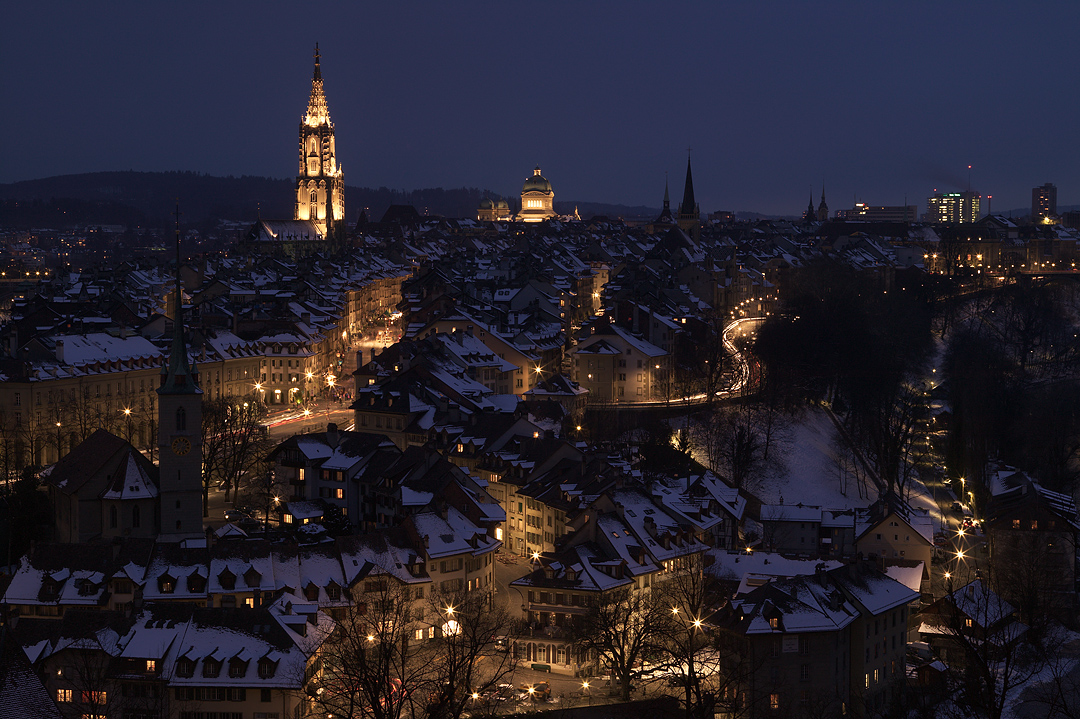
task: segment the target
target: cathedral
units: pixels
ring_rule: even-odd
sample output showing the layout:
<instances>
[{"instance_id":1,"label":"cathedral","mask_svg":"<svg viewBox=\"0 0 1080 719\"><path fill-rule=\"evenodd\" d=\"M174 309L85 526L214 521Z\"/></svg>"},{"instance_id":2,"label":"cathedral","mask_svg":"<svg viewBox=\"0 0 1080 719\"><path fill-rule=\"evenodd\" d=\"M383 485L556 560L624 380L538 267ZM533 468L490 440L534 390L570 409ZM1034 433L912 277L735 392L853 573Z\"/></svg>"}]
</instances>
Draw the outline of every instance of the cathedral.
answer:
<instances>
[{"instance_id":1,"label":"cathedral","mask_svg":"<svg viewBox=\"0 0 1080 719\"><path fill-rule=\"evenodd\" d=\"M312 220L322 235L328 238L342 238L345 231L344 208L344 183L342 169L336 158L334 127L329 114L323 83L318 45L316 43L314 71L310 96L306 113L300 124L299 137L299 172L297 183L294 220Z\"/></svg>"},{"instance_id":2,"label":"cathedral","mask_svg":"<svg viewBox=\"0 0 1080 719\"><path fill-rule=\"evenodd\" d=\"M330 118L321 69L321 56L316 43L314 57L314 69L308 105L299 125L299 166L296 184L293 220L265 220L260 217L248 232L244 240L245 249L260 254L295 258L340 248L344 244L346 233L344 195L345 189L342 167L337 161L334 125Z\"/></svg>"}]
</instances>

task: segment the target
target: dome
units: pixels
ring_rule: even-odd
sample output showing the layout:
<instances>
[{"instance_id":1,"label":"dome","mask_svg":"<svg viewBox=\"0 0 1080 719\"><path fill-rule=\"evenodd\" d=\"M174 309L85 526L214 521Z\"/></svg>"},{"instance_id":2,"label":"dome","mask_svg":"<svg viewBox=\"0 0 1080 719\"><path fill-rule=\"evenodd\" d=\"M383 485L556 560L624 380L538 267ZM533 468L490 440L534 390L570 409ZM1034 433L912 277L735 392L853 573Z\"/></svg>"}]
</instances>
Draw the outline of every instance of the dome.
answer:
<instances>
[{"instance_id":1,"label":"dome","mask_svg":"<svg viewBox=\"0 0 1080 719\"><path fill-rule=\"evenodd\" d=\"M479 208L482 209L493 209L493 202L490 198L485 198L481 200Z\"/></svg>"},{"instance_id":2,"label":"dome","mask_svg":"<svg viewBox=\"0 0 1080 719\"><path fill-rule=\"evenodd\" d=\"M552 193L551 185L548 180L541 175L540 167L538 165L534 170L533 175L524 182L522 193L533 192Z\"/></svg>"},{"instance_id":3,"label":"dome","mask_svg":"<svg viewBox=\"0 0 1080 719\"><path fill-rule=\"evenodd\" d=\"M498 209L508 209L509 207L507 200L499 200L495 206Z\"/></svg>"}]
</instances>

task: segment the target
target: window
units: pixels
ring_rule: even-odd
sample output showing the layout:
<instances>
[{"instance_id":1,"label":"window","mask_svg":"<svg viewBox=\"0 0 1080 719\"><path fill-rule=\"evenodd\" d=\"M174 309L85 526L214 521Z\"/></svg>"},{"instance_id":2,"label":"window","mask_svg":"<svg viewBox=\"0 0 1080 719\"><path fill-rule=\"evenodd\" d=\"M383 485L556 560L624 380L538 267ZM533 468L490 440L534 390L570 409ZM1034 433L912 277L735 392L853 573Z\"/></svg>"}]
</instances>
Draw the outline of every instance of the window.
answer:
<instances>
[{"instance_id":1,"label":"window","mask_svg":"<svg viewBox=\"0 0 1080 719\"><path fill-rule=\"evenodd\" d=\"M138 505L132 506L132 528L139 528L141 523L140 509Z\"/></svg>"},{"instance_id":2,"label":"window","mask_svg":"<svg viewBox=\"0 0 1080 719\"><path fill-rule=\"evenodd\" d=\"M423 640L424 636L424 629L416 629L414 633L414 639L418 641Z\"/></svg>"},{"instance_id":3,"label":"window","mask_svg":"<svg viewBox=\"0 0 1080 719\"><path fill-rule=\"evenodd\" d=\"M880 679L879 678L879 674L880 670L879 669L875 669L873 673L874 675L873 680L874 678L874 683L878 683Z\"/></svg>"},{"instance_id":4,"label":"window","mask_svg":"<svg viewBox=\"0 0 1080 719\"><path fill-rule=\"evenodd\" d=\"M780 695L777 693L771 693L769 700L769 705L771 710L780 710Z\"/></svg>"},{"instance_id":5,"label":"window","mask_svg":"<svg viewBox=\"0 0 1080 719\"><path fill-rule=\"evenodd\" d=\"M57 689L57 702L73 702L73 690L69 689Z\"/></svg>"},{"instance_id":6,"label":"window","mask_svg":"<svg viewBox=\"0 0 1080 719\"><path fill-rule=\"evenodd\" d=\"M222 662L213 658L209 658L203 661L203 676L209 678L216 678L220 673Z\"/></svg>"},{"instance_id":7,"label":"window","mask_svg":"<svg viewBox=\"0 0 1080 719\"><path fill-rule=\"evenodd\" d=\"M107 691L91 691L83 690L81 693L81 701L85 704L93 704L102 705L107 703Z\"/></svg>"},{"instance_id":8,"label":"window","mask_svg":"<svg viewBox=\"0 0 1080 719\"><path fill-rule=\"evenodd\" d=\"M1036 520L1031 520L1030 525L1031 530L1037 530L1038 528L1038 521Z\"/></svg>"},{"instance_id":9,"label":"window","mask_svg":"<svg viewBox=\"0 0 1080 719\"><path fill-rule=\"evenodd\" d=\"M335 492L335 498L340 500L344 498L344 490L340 488L334 490Z\"/></svg>"},{"instance_id":10,"label":"window","mask_svg":"<svg viewBox=\"0 0 1080 719\"><path fill-rule=\"evenodd\" d=\"M178 660L176 664L176 672L181 677L192 677L195 669L195 662L189 658L185 657Z\"/></svg>"},{"instance_id":11,"label":"window","mask_svg":"<svg viewBox=\"0 0 1080 719\"><path fill-rule=\"evenodd\" d=\"M156 661L151 659L146 660L146 672L156 672Z\"/></svg>"},{"instance_id":12,"label":"window","mask_svg":"<svg viewBox=\"0 0 1080 719\"><path fill-rule=\"evenodd\" d=\"M233 702L242 702L246 701L246 689L244 688L229 687L227 691L228 701Z\"/></svg>"},{"instance_id":13,"label":"window","mask_svg":"<svg viewBox=\"0 0 1080 719\"><path fill-rule=\"evenodd\" d=\"M802 664L800 668L800 681L808 681L810 678L810 664Z\"/></svg>"},{"instance_id":14,"label":"window","mask_svg":"<svg viewBox=\"0 0 1080 719\"><path fill-rule=\"evenodd\" d=\"M175 427L177 431L186 431L186 412L183 407L179 407L176 412L175 423Z\"/></svg>"},{"instance_id":15,"label":"window","mask_svg":"<svg viewBox=\"0 0 1080 719\"><path fill-rule=\"evenodd\" d=\"M965 627L969 628L973 627L973 620L970 618L966 618L965 621Z\"/></svg>"},{"instance_id":16,"label":"window","mask_svg":"<svg viewBox=\"0 0 1080 719\"><path fill-rule=\"evenodd\" d=\"M779 629L779 620L777 617L769 618L769 624L772 629Z\"/></svg>"},{"instance_id":17,"label":"window","mask_svg":"<svg viewBox=\"0 0 1080 719\"><path fill-rule=\"evenodd\" d=\"M260 701L264 703L268 703L273 700L272 691L271 689L267 689L263 688L265 689L261 689L260 696ZM265 713L261 716L268 718L272 716L276 719L277 714L270 715ZM258 717L261 715L257 712L254 716Z\"/></svg>"}]
</instances>

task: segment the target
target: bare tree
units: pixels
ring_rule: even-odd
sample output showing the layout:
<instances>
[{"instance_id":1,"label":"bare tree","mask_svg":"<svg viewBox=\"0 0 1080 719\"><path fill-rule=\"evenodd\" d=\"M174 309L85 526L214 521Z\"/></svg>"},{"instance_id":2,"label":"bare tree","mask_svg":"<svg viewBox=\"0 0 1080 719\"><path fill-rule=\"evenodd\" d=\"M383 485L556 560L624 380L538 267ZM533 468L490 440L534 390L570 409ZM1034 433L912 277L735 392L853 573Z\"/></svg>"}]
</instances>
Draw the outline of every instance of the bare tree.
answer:
<instances>
[{"instance_id":1,"label":"bare tree","mask_svg":"<svg viewBox=\"0 0 1080 719\"><path fill-rule=\"evenodd\" d=\"M649 653L657 653L663 650L664 633L669 627L670 606L666 606L659 594L635 588L632 585L605 592L590 609L580 627L578 643L581 647L594 651L609 664L613 678L619 680L621 700L629 701L632 683L635 676L635 665Z\"/></svg>"},{"instance_id":2,"label":"bare tree","mask_svg":"<svg viewBox=\"0 0 1080 719\"><path fill-rule=\"evenodd\" d=\"M311 701L321 714L347 717L366 716L376 719L399 719L407 714L415 692L422 692L429 671L420 658L426 633L421 619L416 616L412 607L415 591L397 579L375 574L355 587L352 605L340 611L333 631L322 644L317 683Z\"/></svg>"},{"instance_id":3,"label":"bare tree","mask_svg":"<svg viewBox=\"0 0 1080 719\"><path fill-rule=\"evenodd\" d=\"M425 658L431 671L428 681L430 688L426 716L443 719L460 719L464 712L482 707L497 685L511 677L517 665L511 653L496 646L496 638L510 633L511 620L505 607L494 601L494 595L484 591L461 592L433 593L429 601L429 616L433 622L441 623L436 628L436 640L427 644Z\"/></svg>"}]
</instances>

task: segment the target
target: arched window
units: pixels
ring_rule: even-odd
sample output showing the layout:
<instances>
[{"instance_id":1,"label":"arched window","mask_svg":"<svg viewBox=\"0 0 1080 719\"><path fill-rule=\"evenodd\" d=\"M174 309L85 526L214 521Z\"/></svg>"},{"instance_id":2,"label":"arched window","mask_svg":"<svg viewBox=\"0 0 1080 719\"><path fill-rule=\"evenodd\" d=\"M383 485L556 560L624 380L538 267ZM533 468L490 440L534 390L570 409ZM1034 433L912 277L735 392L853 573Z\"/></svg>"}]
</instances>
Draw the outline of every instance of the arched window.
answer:
<instances>
[{"instance_id":1,"label":"arched window","mask_svg":"<svg viewBox=\"0 0 1080 719\"><path fill-rule=\"evenodd\" d=\"M176 412L176 431L186 431L186 413L184 407L179 407Z\"/></svg>"},{"instance_id":2,"label":"arched window","mask_svg":"<svg viewBox=\"0 0 1080 719\"><path fill-rule=\"evenodd\" d=\"M135 505L132 509L132 528L139 528L141 523L140 510L139 506Z\"/></svg>"},{"instance_id":3,"label":"arched window","mask_svg":"<svg viewBox=\"0 0 1080 719\"><path fill-rule=\"evenodd\" d=\"M310 194L310 203L313 205L317 204L318 198L318 192L313 190Z\"/></svg>"},{"instance_id":4,"label":"arched window","mask_svg":"<svg viewBox=\"0 0 1080 719\"><path fill-rule=\"evenodd\" d=\"M117 515L117 509L115 505L110 506L110 528L116 528L118 520Z\"/></svg>"}]
</instances>

